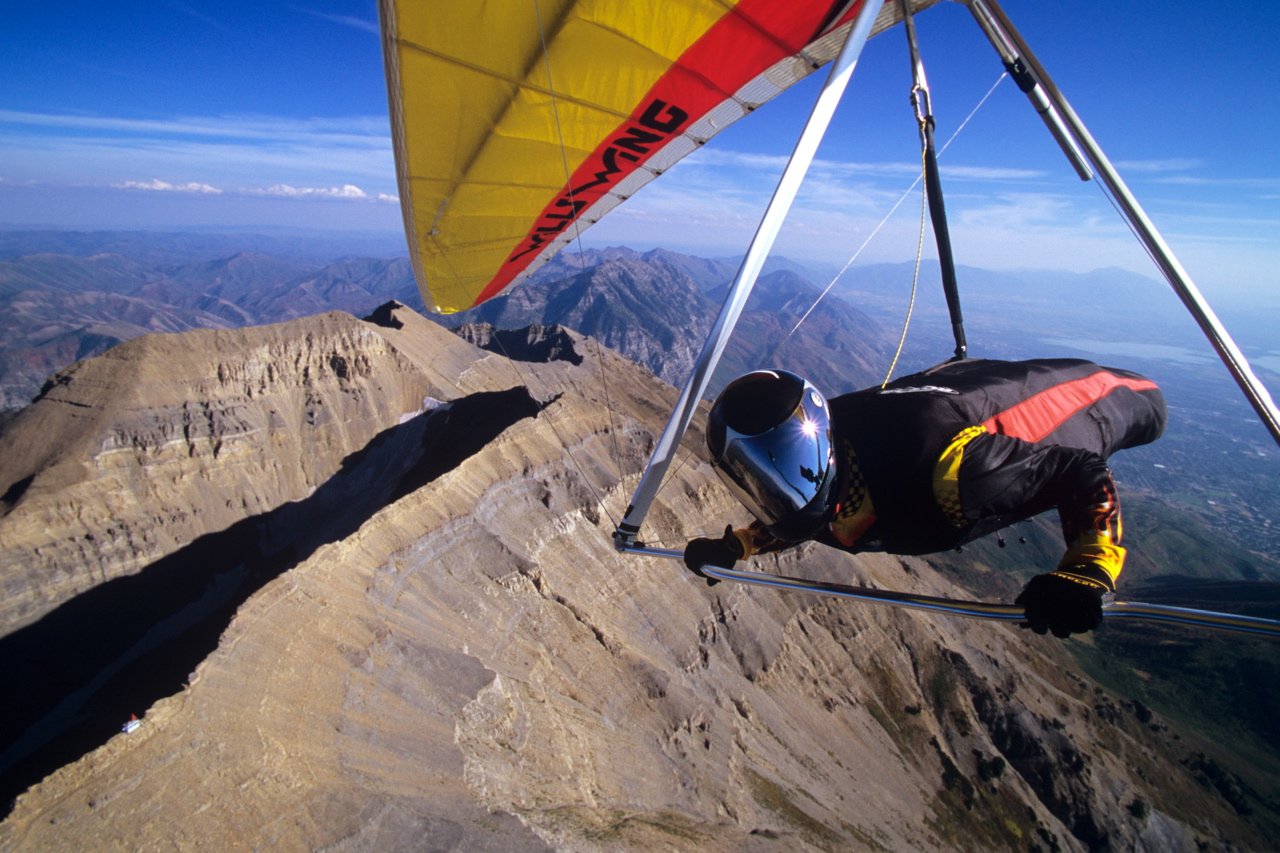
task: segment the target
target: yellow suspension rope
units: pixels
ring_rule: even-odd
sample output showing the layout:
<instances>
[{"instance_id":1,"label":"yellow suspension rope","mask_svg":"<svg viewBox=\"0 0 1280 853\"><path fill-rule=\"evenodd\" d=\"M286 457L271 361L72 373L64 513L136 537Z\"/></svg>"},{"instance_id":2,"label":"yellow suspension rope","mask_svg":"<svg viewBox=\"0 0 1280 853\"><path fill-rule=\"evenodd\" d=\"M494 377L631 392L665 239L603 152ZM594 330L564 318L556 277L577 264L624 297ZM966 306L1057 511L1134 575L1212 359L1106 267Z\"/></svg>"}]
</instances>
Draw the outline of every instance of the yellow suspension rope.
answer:
<instances>
[{"instance_id":1,"label":"yellow suspension rope","mask_svg":"<svg viewBox=\"0 0 1280 853\"><path fill-rule=\"evenodd\" d=\"M912 283L909 302L899 341L893 358L880 387L884 388L889 382L903 350L916 299L925 233L925 227L927 212L927 200L928 196L927 183L923 180L926 153L922 149L921 156L921 167L922 171L921 186L921 207L920 222Z\"/></svg>"}]
</instances>

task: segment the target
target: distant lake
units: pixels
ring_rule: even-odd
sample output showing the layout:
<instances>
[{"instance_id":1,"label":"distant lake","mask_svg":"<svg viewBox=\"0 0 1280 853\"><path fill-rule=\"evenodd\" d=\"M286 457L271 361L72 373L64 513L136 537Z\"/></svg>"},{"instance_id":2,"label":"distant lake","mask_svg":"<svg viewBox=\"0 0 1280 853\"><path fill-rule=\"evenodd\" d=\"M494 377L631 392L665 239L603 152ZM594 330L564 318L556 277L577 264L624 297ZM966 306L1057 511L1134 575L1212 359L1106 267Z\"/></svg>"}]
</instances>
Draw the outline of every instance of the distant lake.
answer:
<instances>
[{"instance_id":1,"label":"distant lake","mask_svg":"<svg viewBox=\"0 0 1280 853\"><path fill-rule=\"evenodd\" d=\"M1211 362L1214 357L1211 353L1200 352L1177 346L1134 342L1059 338L1045 340L1046 344L1076 349L1089 353L1175 362L1187 364L1200 364ZM1274 362L1272 369L1280 368L1280 354L1262 359L1256 359L1255 363L1265 364L1268 358Z\"/></svg>"}]
</instances>

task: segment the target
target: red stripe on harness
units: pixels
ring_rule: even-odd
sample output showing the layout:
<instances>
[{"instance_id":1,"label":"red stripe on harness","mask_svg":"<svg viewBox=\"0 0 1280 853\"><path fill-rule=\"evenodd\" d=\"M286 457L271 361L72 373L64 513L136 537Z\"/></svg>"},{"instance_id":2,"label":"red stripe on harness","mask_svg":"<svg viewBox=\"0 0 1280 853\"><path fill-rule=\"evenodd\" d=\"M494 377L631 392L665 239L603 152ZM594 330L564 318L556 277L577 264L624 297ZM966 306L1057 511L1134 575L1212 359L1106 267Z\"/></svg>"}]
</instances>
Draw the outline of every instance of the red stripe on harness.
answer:
<instances>
[{"instance_id":1,"label":"red stripe on harness","mask_svg":"<svg viewBox=\"0 0 1280 853\"><path fill-rule=\"evenodd\" d=\"M1149 380L1128 378L1101 371L1092 375L1053 386L989 418L982 425L988 433L1005 435L1034 443L1043 439L1080 411L1097 402L1118 388L1127 388L1136 392L1158 389L1157 385Z\"/></svg>"}]
</instances>

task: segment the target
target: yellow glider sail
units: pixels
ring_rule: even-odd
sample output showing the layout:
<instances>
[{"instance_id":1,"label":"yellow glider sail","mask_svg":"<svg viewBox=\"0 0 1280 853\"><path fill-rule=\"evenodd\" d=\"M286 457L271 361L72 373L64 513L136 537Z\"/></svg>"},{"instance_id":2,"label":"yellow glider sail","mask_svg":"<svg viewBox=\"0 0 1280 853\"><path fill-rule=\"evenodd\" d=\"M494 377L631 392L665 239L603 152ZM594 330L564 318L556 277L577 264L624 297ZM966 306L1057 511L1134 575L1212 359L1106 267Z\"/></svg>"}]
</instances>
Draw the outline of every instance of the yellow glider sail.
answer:
<instances>
[{"instance_id":1,"label":"yellow glider sail","mask_svg":"<svg viewBox=\"0 0 1280 853\"><path fill-rule=\"evenodd\" d=\"M582 230L719 131L835 57L860 3L879 0L672 0L639 3L628 0L505 0L501 2L381 0L380 9L399 189L413 264L428 309L442 314L465 310L500 294L533 273ZM881 12L876 31L897 23L900 4L892 1ZM913 7L929 6L936 0L915 0Z\"/></svg>"}]
</instances>

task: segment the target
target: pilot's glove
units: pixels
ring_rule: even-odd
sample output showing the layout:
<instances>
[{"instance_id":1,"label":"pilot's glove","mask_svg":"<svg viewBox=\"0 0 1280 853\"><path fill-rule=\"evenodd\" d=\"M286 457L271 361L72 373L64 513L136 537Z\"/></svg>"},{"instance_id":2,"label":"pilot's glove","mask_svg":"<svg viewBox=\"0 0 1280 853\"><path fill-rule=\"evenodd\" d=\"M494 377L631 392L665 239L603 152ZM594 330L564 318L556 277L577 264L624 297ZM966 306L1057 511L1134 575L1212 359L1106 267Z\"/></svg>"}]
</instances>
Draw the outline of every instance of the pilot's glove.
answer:
<instances>
[{"instance_id":1,"label":"pilot's glove","mask_svg":"<svg viewBox=\"0 0 1280 853\"><path fill-rule=\"evenodd\" d=\"M1098 627L1102 621L1103 596L1114 591L1105 573L1093 566L1071 566L1033 577L1014 602L1024 607L1026 621L1021 625L1041 634L1051 631L1058 638L1066 638L1072 633L1085 633Z\"/></svg>"},{"instance_id":2,"label":"pilot's glove","mask_svg":"<svg viewBox=\"0 0 1280 853\"><path fill-rule=\"evenodd\" d=\"M709 586L720 582L716 579L708 576L702 571L705 566L710 565L726 568L732 568L735 562L744 556L744 546L735 534L731 525L727 525L722 539L696 538L687 543L683 557L686 567L707 580Z\"/></svg>"}]
</instances>

